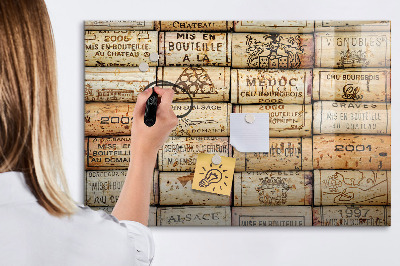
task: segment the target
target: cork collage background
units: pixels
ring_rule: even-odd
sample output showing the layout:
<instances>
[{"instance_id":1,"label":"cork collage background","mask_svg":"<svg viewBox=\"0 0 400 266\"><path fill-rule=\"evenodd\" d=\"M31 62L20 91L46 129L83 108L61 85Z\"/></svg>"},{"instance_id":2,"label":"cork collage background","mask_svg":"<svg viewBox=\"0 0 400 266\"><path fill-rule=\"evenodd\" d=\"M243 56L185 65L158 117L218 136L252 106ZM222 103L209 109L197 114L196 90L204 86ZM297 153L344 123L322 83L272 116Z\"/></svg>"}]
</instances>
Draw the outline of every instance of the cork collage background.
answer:
<instances>
[{"instance_id":1,"label":"cork collage background","mask_svg":"<svg viewBox=\"0 0 400 266\"><path fill-rule=\"evenodd\" d=\"M137 95L150 83L157 80L169 81L182 87L185 91L175 90L173 109L176 114L182 114L190 110L190 94L193 101L193 109L188 116L179 119L178 125L159 152L153 176L149 225L156 226L390 226L391 159L391 42L389 21L85 21L85 199L88 206L110 212L117 201L129 165L131 117ZM237 158L231 197L191 190L193 173L198 153L218 154ZM269 153L241 153L229 144L229 116L230 112L245 113L270 113Z\"/></svg>"}]
</instances>

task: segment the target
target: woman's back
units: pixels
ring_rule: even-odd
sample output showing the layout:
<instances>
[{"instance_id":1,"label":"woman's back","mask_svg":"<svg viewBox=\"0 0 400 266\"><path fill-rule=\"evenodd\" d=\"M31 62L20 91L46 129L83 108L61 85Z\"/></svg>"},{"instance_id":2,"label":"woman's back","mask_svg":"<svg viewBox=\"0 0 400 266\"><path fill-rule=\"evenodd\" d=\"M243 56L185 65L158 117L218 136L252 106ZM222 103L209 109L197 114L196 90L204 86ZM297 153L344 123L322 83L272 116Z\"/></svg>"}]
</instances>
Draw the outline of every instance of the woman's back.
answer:
<instances>
[{"instance_id":1,"label":"woman's back","mask_svg":"<svg viewBox=\"0 0 400 266\"><path fill-rule=\"evenodd\" d=\"M118 222L115 218L101 211L93 211L87 207L79 208L73 216L60 218L49 214L43 207L39 205L35 197L30 191L24 180L23 174L19 172L0 173L0 248L2 256L0 256L0 265L142 265L148 265L153 257L154 250L141 250L143 249L154 248L150 231L147 227L137 222L127 221Z\"/></svg>"}]
</instances>

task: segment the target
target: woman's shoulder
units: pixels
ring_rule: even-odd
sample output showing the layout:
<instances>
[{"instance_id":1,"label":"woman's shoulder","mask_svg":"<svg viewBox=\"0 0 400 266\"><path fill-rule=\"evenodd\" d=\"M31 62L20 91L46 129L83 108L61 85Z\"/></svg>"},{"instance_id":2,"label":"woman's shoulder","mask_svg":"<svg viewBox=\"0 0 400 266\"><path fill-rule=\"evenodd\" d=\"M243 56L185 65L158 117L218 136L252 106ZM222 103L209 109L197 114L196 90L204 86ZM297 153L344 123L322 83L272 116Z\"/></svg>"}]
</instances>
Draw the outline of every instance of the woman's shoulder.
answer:
<instances>
[{"instance_id":1,"label":"woman's shoulder","mask_svg":"<svg viewBox=\"0 0 400 266\"><path fill-rule=\"evenodd\" d=\"M67 228L79 238L83 241L87 241L87 244L94 244L106 246L109 244L113 246L115 242L123 246L129 246L130 248L135 245L129 237L129 233L127 230L114 216L110 215L103 211L95 211L85 206L78 206L78 207L73 215L61 218Z\"/></svg>"},{"instance_id":2,"label":"woman's shoulder","mask_svg":"<svg viewBox=\"0 0 400 266\"><path fill-rule=\"evenodd\" d=\"M73 216L75 220L80 221L84 221L92 223L106 223L111 222L111 224L119 224L119 220L117 218L101 209L97 210L91 209L90 207L78 204L77 207L76 211Z\"/></svg>"},{"instance_id":3,"label":"woman's shoulder","mask_svg":"<svg viewBox=\"0 0 400 266\"><path fill-rule=\"evenodd\" d=\"M79 205L74 217L75 222L80 229L85 228L90 231L98 231L101 236L107 235L111 238L110 241L115 241L119 238L125 242L126 241L135 254L136 260L144 263L144 265L152 261L154 254L154 240L150 229L146 226L138 222L124 220L120 221L112 215L107 213L103 210L93 210L87 206Z\"/></svg>"}]
</instances>

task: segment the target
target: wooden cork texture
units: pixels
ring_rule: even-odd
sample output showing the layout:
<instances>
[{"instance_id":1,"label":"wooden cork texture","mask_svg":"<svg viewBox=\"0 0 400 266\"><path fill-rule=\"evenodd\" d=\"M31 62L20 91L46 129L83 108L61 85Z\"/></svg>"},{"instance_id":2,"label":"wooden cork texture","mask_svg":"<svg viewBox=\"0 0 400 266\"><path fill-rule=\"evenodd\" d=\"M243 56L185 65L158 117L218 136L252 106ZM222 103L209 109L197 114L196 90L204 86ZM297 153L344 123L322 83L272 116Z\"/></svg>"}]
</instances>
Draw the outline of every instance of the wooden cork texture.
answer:
<instances>
[{"instance_id":1,"label":"wooden cork texture","mask_svg":"<svg viewBox=\"0 0 400 266\"><path fill-rule=\"evenodd\" d=\"M276 69L231 69L231 102L239 104L285 103L294 104L311 104L312 84L312 71L307 69L286 70Z\"/></svg>"},{"instance_id":2,"label":"wooden cork texture","mask_svg":"<svg viewBox=\"0 0 400 266\"><path fill-rule=\"evenodd\" d=\"M200 206L196 207L189 206L187 207L157 207L157 226L231 226L231 207Z\"/></svg>"},{"instance_id":3,"label":"wooden cork texture","mask_svg":"<svg viewBox=\"0 0 400 266\"><path fill-rule=\"evenodd\" d=\"M314 170L314 205L347 205L351 204L360 205L391 205L391 171L380 171L358 170Z\"/></svg>"},{"instance_id":4,"label":"wooden cork texture","mask_svg":"<svg viewBox=\"0 0 400 266\"><path fill-rule=\"evenodd\" d=\"M231 43L232 33L225 33L191 32L160 32L159 37L159 50L160 58L159 62L161 66L231 66Z\"/></svg>"},{"instance_id":5,"label":"wooden cork texture","mask_svg":"<svg viewBox=\"0 0 400 266\"><path fill-rule=\"evenodd\" d=\"M313 49L314 51L314 42L312 34L264 34L234 33L232 40L232 68L276 68L283 69L306 68L312 68L314 64Z\"/></svg>"},{"instance_id":6,"label":"wooden cork texture","mask_svg":"<svg viewBox=\"0 0 400 266\"><path fill-rule=\"evenodd\" d=\"M154 23L157 31L195 31L206 32L230 31L233 26L233 21L158 21Z\"/></svg>"},{"instance_id":7,"label":"wooden cork texture","mask_svg":"<svg viewBox=\"0 0 400 266\"><path fill-rule=\"evenodd\" d=\"M350 20L346 21L324 20L315 21L315 31L320 32L318 31L327 32L359 32L368 31L366 32L373 31L390 31L391 27L390 21L362 21Z\"/></svg>"},{"instance_id":8,"label":"wooden cork texture","mask_svg":"<svg viewBox=\"0 0 400 266\"><path fill-rule=\"evenodd\" d=\"M312 186L313 176L311 171L272 171L268 172L242 172L234 174L234 206L258 206L303 205L312 205Z\"/></svg>"},{"instance_id":9,"label":"wooden cork texture","mask_svg":"<svg viewBox=\"0 0 400 266\"><path fill-rule=\"evenodd\" d=\"M193 190L192 185L194 174L193 172L161 172L159 177L160 195L160 205L196 205L200 206L204 205L211 206L231 206L231 197L229 196L214 194L201 191Z\"/></svg>"},{"instance_id":10,"label":"wooden cork texture","mask_svg":"<svg viewBox=\"0 0 400 266\"><path fill-rule=\"evenodd\" d=\"M179 120L178 124L175 129L171 132L172 136L229 136L229 117L232 107L230 103L200 103L193 103L193 109L188 115ZM130 135L133 118L134 103L87 103L85 106L85 136L103 136ZM181 115L187 112L190 108L191 104L186 102L172 103L172 109L176 115Z\"/></svg>"},{"instance_id":11,"label":"wooden cork texture","mask_svg":"<svg viewBox=\"0 0 400 266\"><path fill-rule=\"evenodd\" d=\"M164 88L173 88L175 92L174 102L190 102L191 98L195 102L229 102L230 82L230 67L211 67L193 66L189 67L158 67L157 80L168 81L173 83L180 87L162 86Z\"/></svg>"},{"instance_id":12,"label":"wooden cork texture","mask_svg":"<svg viewBox=\"0 0 400 266\"><path fill-rule=\"evenodd\" d=\"M233 113L269 113L269 137L310 137L312 134L311 122L312 124L312 105L270 104L264 104L260 105L235 105L233 108Z\"/></svg>"},{"instance_id":13,"label":"wooden cork texture","mask_svg":"<svg viewBox=\"0 0 400 266\"><path fill-rule=\"evenodd\" d=\"M116 137L85 137L85 170L97 170L120 169L128 169L129 164L130 160L130 150L131 136L120 136Z\"/></svg>"},{"instance_id":14,"label":"wooden cork texture","mask_svg":"<svg viewBox=\"0 0 400 266\"><path fill-rule=\"evenodd\" d=\"M312 225L312 211L311 206L269 206L267 207L232 207L232 226L264 227L269 226L283 226L287 227L310 226Z\"/></svg>"},{"instance_id":15,"label":"wooden cork texture","mask_svg":"<svg viewBox=\"0 0 400 266\"><path fill-rule=\"evenodd\" d=\"M115 21L93 20L91 21L85 21L85 30L137 30L141 31L146 30L154 30L154 26L155 22L153 21L131 21L125 20Z\"/></svg>"},{"instance_id":16,"label":"wooden cork texture","mask_svg":"<svg viewBox=\"0 0 400 266\"><path fill-rule=\"evenodd\" d=\"M321 32L315 34L315 67L340 68L379 67L391 67L391 51L390 32L385 32Z\"/></svg>"},{"instance_id":17,"label":"wooden cork texture","mask_svg":"<svg viewBox=\"0 0 400 266\"><path fill-rule=\"evenodd\" d=\"M132 115L139 94L150 84L174 90L172 110L178 117L178 124L158 151L151 180L149 225L154 226L391 226L391 22L383 20L369 21L321 20L269 20L252 21L222 20L151 20L86 21L84 25L84 62L85 68L84 91L85 204L110 213L119 196L133 153L131 143ZM269 117L269 152L240 152L230 145L230 113L267 113ZM196 161L200 153L236 158L232 185L229 197L192 189ZM244 133L255 136L257 132L245 131L248 125L244 124Z\"/></svg>"},{"instance_id":18,"label":"wooden cork texture","mask_svg":"<svg viewBox=\"0 0 400 266\"><path fill-rule=\"evenodd\" d=\"M196 162L197 154L200 153L216 154L227 157L232 155L232 149L229 143L228 137L169 137L158 153L158 166L161 171L194 171Z\"/></svg>"},{"instance_id":19,"label":"wooden cork texture","mask_svg":"<svg viewBox=\"0 0 400 266\"><path fill-rule=\"evenodd\" d=\"M313 170L312 161L312 138L270 138L269 142L270 148L268 153L250 153L252 152L242 153L233 148L233 155L236 159L235 172L252 171L272 171L270 170L278 171L301 170Z\"/></svg>"},{"instance_id":20,"label":"wooden cork texture","mask_svg":"<svg viewBox=\"0 0 400 266\"><path fill-rule=\"evenodd\" d=\"M347 102L325 101L314 102L313 111L313 133L316 134L343 133L366 134L391 134L391 104L374 102L369 103L357 102Z\"/></svg>"},{"instance_id":21,"label":"wooden cork texture","mask_svg":"<svg viewBox=\"0 0 400 266\"><path fill-rule=\"evenodd\" d=\"M138 67L126 67L122 68L116 67L85 67L85 101L97 101L124 102L136 102L138 94L144 90L147 85L148 85L156 79L156 68L154 67L149 68L149 70L145 72L140 71Z\"/></svg>"},{"instance_id":22,"label":"wooden cork texture","mask_svg":"<svg viewBox=\"0 0 400 266\"><path fill-rule=\"evenodd\" d=\"M127 170L107 170L103 171L85 171L86 191L86 205L91 206L115 206L120 194L121 190L126 178ZM159 196L158 187L159 174L158 170L154 170L151 187L150 194L150 205L158 204L158 194Z\"/></svg>"},{"instance_id":23,"label":"wooden cork texture","mask_svg":"<svg viewBox=\"0 0 400 266\"><path fill-rule=\"evenodd\" d=\"M157 53L157 40L158 32L154 31L137 31L123 30L109 31L85 31L85 66L99 66L103 67L122 66L138 66L143 62L144 62L151 66L155 66L158 64L149 60L149 58L151 53Z\"/></svg>"},{"instance_id":24,"label":"wooden cork texture","mask_svg":"<svg viewBox=\"0 0 400 266\"><path fill-rule=\"evenodd\" d=\"M313 70L313 100L330 100L352 102L391 102L391 74L390 69L384 68L367 68L361 69L357 68L353 69L324 69L318 68Z\"/></svg>"},{"instance_id":25,"label":"wooden cork texture","mask_svg":"<svg viewBox=\"0 0 400 266\"><path fill-rule=\"evenodd\" d=\"M372 170L391 170L391 137L382 135L353 135L349 134L333 135L323 134L325 135L313 135L313 149L314 169L349 169Z\"/></svg>"},{"instance_id":26,"label":"wooden cork texture","mask_svg":"<svg viewBox=\"0 0 400 266\"><path fill-rule=\"evenodd\" d=\"M357 206L351 205L349 206L329 206L313 207L313 226L391 226L391 206Z\"/></svg>"},{"instance_id":27,"label":"wooden cork texture","mask_svg":"<svg viewBox=\"0 0 400 266\"><path fill-rule=\"evenodd\" d=\"M278 21L234 21L234 32L255 32L278 33L312 33L314 30L314 21L310 20L294 20L288 21L282 20Z\"/></svg>"}]
</instances>

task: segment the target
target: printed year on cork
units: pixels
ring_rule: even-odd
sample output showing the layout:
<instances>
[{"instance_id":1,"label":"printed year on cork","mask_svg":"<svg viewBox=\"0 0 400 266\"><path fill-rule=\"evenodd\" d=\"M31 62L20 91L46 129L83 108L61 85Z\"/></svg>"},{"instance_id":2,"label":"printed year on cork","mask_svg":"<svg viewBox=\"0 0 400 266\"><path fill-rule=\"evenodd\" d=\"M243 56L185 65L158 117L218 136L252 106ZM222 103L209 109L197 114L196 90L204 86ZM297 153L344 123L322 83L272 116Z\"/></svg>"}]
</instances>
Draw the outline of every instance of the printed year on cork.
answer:
<instances>
[{"instance_id":1,"label":"printed year on cork","mask_svg":"<svg viewBox=\"0 0 400 266\"><path fill-rule=\"evenodd\" d=\"M157 53L157 40L158 32L154 31L108 31L85 31L85 66L113 67L114 66L137 66L144 62L151 66L156 66L158 63L150 61L150 53Z\"/></svg>"}]
</instances>

